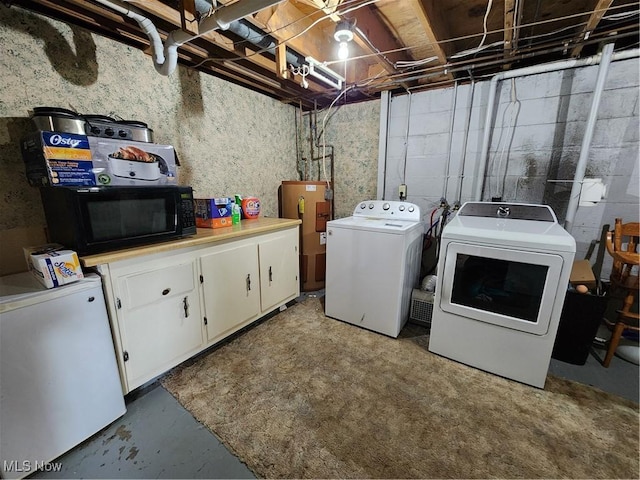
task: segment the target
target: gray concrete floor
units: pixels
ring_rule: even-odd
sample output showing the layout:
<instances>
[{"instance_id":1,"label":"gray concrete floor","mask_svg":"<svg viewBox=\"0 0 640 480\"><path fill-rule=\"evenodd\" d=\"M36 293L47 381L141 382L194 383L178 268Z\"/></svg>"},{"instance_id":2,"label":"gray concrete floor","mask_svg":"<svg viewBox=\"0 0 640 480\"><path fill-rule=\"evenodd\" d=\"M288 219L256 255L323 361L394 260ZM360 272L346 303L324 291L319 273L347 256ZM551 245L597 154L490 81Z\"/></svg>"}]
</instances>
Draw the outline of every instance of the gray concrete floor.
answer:
<instances>
[{"instance_id":1,"label":"gray concrete floor","mask_svg":"<svg viewBox=\"0 0 640 480\"><path fill-rule=\"evenodd\" d=\"M153 383L127 396L127 413L105 429L55 461L62 463L62 470L56 473L39 471L29 478L255 478L252 473L241 461L228 451L208 429L199 423L158 383ZM604 356L603 348L593 348L585 365L574 365L551 359L550 373L565 378L571 379L635 401L639 400L639 367L618 357L614 358L609 368L604 368L598 359Z\"/></svg>"}]
</instances>

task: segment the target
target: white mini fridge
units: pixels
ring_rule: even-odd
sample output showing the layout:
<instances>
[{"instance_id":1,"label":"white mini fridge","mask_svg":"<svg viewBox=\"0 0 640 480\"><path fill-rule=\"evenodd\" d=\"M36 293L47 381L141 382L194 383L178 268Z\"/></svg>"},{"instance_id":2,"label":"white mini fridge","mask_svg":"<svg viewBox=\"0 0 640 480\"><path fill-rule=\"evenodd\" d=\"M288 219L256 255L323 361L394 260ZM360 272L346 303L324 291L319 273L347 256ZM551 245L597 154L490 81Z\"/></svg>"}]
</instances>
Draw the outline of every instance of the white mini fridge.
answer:
<instances>
[{"instance_id":1,"label":"white mini fridge","mask_svg":"<svg viewBox=\"0 0 640 480\"><path fill-rule=\"evenodd\" d=\"M23 478L74 447L124 414L126 410L116 362L100 277L93 274L78 282L49 290L45 289L29 272L0 277L0 473L3 478Z\"/></svg>"}]
</instances>

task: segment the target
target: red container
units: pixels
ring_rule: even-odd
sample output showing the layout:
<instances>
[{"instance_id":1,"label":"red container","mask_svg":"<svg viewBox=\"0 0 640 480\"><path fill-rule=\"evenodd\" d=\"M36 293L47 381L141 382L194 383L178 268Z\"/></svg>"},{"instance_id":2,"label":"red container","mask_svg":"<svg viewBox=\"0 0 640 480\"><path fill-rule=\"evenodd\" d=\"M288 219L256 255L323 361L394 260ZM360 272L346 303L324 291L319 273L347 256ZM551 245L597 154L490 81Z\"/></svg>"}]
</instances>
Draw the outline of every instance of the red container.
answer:
<instances>
[{"instance_id":1,"label":"red container","mask_svg":"<svg viewBox=\"0 0 640 480\"><path fill-rule=\"evenodd\" d=\"M247 197L242 199L242 219L254 219L259 217L260 211L260 200L256 197Z\"/></svg>"}]
</instances>

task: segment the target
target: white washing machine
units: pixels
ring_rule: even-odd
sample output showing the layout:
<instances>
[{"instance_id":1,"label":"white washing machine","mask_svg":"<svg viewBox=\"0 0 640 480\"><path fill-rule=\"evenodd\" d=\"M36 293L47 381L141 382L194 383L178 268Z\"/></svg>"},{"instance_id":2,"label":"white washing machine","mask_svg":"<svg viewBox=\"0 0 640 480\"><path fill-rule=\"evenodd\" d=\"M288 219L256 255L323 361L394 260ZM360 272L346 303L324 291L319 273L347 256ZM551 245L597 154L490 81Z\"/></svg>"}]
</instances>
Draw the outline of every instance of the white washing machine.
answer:
<instances>
[{"instance_id":1,"label":"white washing machine","mask_svg":"<svg viewBox=\"0 0 640 480\"><path fill-rule=\"evenodd\" d=\"M407 202L372 200L358 204L351 217L328 221L327 226L325 312L327 316L396 338L408 318L411 292L419 280L422 247L423 227L418 206Z\"/></svg>"},{"instance_id":2,"label":"white washing machine","mask_svg":"<svg viewBox=\"0 0 640 480\"><path fill-rule=\"evenodd\" d=\"M555 214L549 206L520 204L469 202L463 206L442 232L436 289L429 345L429 351L474 367L540 388L544 386L575 253L575 240L558 224Z\"/></svg>"}]
</instances>

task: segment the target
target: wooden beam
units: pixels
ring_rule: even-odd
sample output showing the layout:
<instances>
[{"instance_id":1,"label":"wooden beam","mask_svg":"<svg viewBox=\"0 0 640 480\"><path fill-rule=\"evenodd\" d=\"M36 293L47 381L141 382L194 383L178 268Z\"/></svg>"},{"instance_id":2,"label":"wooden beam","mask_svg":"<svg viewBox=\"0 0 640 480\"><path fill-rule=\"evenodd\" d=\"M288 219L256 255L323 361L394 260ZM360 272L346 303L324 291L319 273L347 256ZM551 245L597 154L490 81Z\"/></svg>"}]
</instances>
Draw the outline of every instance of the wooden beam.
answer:
<instances>
[{"instance_id":1,"label":"wooden beam","mask_svg":"<svg viewBox=\"0 0 640 480\"><path fill-rule=\"evenodd\" d=\"M263 9L255 15L255 19L270 31L272 36L285 43L302 54L311 56L321 62L331 60L327 56L327 39L322 29L330 20L322 21L312 27L313 22L324 16L321 12L311 16L306 16L290 2L283 2L271 8Z\"/></svg>"},{"instance_id":2,"label":"wooden beam","mask_svg":"<svg viewBox=\"0 0 640 480\"><path fill-rule=\"evenodd\" d=\"M323 11L327 15L335 22L337 22L342 18L334 12L343 1L344 0L300 0L300 1L318 9Z\"/></svg>"},{"instance_id":3,"label":"wooden beam","mask_svg":"<svg viewBox=\"0 0 640 480\"><path fill-rule=\"evenodd\" d=\"M284 79L291 79L291 72L287 69L286 50L286 45L282 43L278 43L276 50L276 67L278 75L279 76Z\"/></svg>"},{"instance_id":4,"label":"wooden beam","mask_svg":"<svg viewBox=\"0 0 640 480\"><path fill-rule=\"evenodd\" d=\"M589 35L593 32L604 15L613 2L613 0L598 0L597 4L592 12L587 22L576 39L577 46L573 48L571 55L573 57L578 57L580 54L583 46L580 42L588 39Z\"/></svg>"},{"instance_id":5,"label":"wooden beam","mask_svg":"<svg viewBox=\"0 0 640 480\"><path fill-rule=\"evenodd\" d=\"M334 23L328 18L313 25L314 22L324 17L323 11L318 11L312 15L306 15L288 1L274 7L265 9L257 13L253 21L262 28L271 32L270 35L277 39L280 43L284 43L303 57L309 56L322 63L335 61L337 50L338 45L333 38ZM353 79L365 78L367 71L368 63L362 60L349 60L349 71L353 73ZM333 63L330 68L334 69ZM307 80L312 80L309 76Z\"/></svg>"},{"instance_id":6,"label":"wooden beam","mask_svg":"<svg viewBox=\"0 0 640 480\"><path fill-rule=\"evenodd\" d=\"M179 0L179 10L181 18L181 26L182 30L193 35L195 35L199 33L196 13L195 0Z\"/></svg>"},{"instance_id":7,"label":"wooden beam","mask_svg":"<svg viewBox=\"0 0 640 480\"><path fill-rule=\"evenodd\" d=\"M514 55L518 48L519 32L519 27L521 23L523 9L522 5L524 1L516 2L516 0L505 0L504 3L504 57L508 58ZM511 62L503 65L503 70L507 70L511 69ZM520 6L519 11L516 11L516 3Z\"/></svg>"},{"instance_id":8,"label":"wooden beam","mask_svg":"<svg viewBox=\"0 0 640 480\"><path fill-rule=\"evenodd\" d=\"M514 29L516 12L515 11L515 0L504 0L504 49L505 57L511 56L515 49L514 40L515 40Z\"/></svg>"},{"instance_id":9,"label":"wooden beam","mask_svg":"<svg viewBox=\"0 0 640 480\"><path fill-rule=\"evenodd\" d=\"M439 12L443 11L434 4L434 0L410 0L415 13L422 25L428 40L438 60L442 66L447 65L448 62L447 55L449 47L443 47L438 41L445 38L444 26L444 22L440 17ZM449 73L446 73L447 78L452 80L453 76Z\"/></svg>"},{"instance_id":10,"label":"wooden beam","mask_svg":"<svg viewBox=\"0 0 640 480\"><path fill-rule=\"evenodd\" d=\"M354 40L362 49L366 53L375 55L376 62L382 66L387 72L392 73L396 72L394 65L397 61L405 61L412 60L405 51L403 46L392 34L379 16L377 15L372 6L368 5L352 12L351 16L356 19L356 29L354 32ZM387 52L383 54L380 52Z\"/></svg>"}]
</instances>

